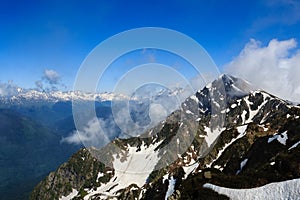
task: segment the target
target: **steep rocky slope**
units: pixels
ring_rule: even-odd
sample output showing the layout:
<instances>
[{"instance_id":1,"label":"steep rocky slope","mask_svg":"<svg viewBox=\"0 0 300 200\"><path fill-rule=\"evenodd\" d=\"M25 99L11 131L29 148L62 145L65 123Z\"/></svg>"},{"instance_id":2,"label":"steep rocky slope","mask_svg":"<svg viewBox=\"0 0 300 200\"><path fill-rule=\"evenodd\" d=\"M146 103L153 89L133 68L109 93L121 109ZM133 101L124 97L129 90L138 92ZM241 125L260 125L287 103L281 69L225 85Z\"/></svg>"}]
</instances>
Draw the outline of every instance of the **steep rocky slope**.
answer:
<instances>
[{"instance_id":1,"label":"steep rocky slope","mask_svg":"<svg viewBox=\"0 0 300 200\"><path fill-rule=\"evenodd\" d=\"M117 139L101 149L90 148L81 150L72 156L70 160L48 176L35 188L31 195L31 199L171 199L229 199L224 195L220 195L205 184L216 185L231 188L250 188L257 187L274 182L300 178L300 164L299 160L300 142L300 108L263 91L250 91L248 84L242 80L226 75L224 75L183 102L181 110L176 111L159 124L138 137L134 137L127 139Z\"/></svg>"}]
</instances>

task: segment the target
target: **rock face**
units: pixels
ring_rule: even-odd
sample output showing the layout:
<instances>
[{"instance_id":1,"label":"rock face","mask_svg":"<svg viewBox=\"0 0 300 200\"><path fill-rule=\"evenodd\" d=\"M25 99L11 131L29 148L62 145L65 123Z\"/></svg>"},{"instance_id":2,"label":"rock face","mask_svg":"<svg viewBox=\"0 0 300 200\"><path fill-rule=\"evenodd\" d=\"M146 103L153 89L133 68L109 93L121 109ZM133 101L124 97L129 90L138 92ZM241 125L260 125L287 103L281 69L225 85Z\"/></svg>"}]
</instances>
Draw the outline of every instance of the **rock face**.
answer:
<instances>
[{"instance_id":1,"label":"rock face","mask_svg":"<svg viewBox=\"0 0 300 200\"><path fill-rule=\"evenodd\" d=\"M90 187L99 185L99 181L97 178L97 173L105 173L106 175L101 178L101 182L104 182L110 178L110 174L103 164L99 162L85 149L81 149L81 150L72 156L69 161L60 166L60 168L55 172L50 173L46 179L44 180L36 187L41 189L39 190L35 190L32 194L32 196L42 197L45 199L57 199L61 196L60 194L67 196L73 188ZM84 194L85 192L83 189L79 194Z\"/></svg>"},{"instance_id":2,"label":"rock face","mask_svg":"<svg viewBox=\"0 0 300 200\"><path fill-rule=\"evenodd\" d=\"M102 149L83 149L73 155L71 159L49 175L35 188L31 195L31 199L54 199L66 197L70 199L229 199L227 198L202 185L208 183L231 188L248 188L257 187L274 182L300 178L300 164L299 160L300 146L300 107L292 105L288 102L271 95L263 91L250 91L248 85L241 80L227 75L224 75L183 102L181 110L176 111L155 127L139 137L134 137L127 139L116 139ZM99 161L105 161L105 165Z\"/></svg>"}]
</instances>

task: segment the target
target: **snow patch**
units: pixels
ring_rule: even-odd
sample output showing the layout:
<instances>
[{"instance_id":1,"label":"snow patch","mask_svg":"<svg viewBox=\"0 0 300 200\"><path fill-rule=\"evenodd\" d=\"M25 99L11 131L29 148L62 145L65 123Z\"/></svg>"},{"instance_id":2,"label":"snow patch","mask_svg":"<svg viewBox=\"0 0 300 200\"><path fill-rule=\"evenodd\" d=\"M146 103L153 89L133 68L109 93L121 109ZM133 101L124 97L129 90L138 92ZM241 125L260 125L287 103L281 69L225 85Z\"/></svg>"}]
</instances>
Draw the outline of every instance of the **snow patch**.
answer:
<instances>
[{"instance_id":1,"label":"snow patch","mask_svg":"<svg viewBox=\"0 0 300 200\"><path fill-rule=\"evenodd\" d=\"M97 177L96 182L97 182L100 180L98 179L104 176L104 173L100 172L99 171Z\"/></svg>"},{"instance_id":2,"label":"snow patch","mask_svg":"<svg viewBox=\"0 0 300 200\"><path fill-rule=\"evenodd\" d=\"M244 135L245 131L246 133L247 125L242 125L244 126L239 126L238 125L237 130L240 134Z\"/></svg>"},{"instance_id":3,"label":"snow patch","mask_svg":"<svg viewBox=\"0 0 300 200\"><path fill-rule=\"evenodd\" d=\"M250 123L254 121L252 120L266 103L267 103L266 98L269 95L266 95L266 94L262 92L261 95L262 93L264 97L264 101L261 105L260 104L256 110L252 110L250 105L254 105L252 104L254 103L249 101L249 97L247 98L245 98L245 100L248 106L249 110L249 117L247 121L244 122L246 123ZM255 92L254 94L256 94Z\"/></svg>"},{"instance_id":4,"label":"snow patch","mask_svg":"<svg viewBox=\"0 0 300 200\"><path fill-rule=\"evenodd\" d=\"M226 109L224 109L220 111L222 112L220 113L225 114L226 113Z\"/></svg>"},{"instance_id":5,"label":"snow patch","mask_svg":"<svg viewBox=\"0 0 300 200\"><path fill-rule=\"evenodd\" d=\"M219 108L220 108L220 104L216 101L213 99L212 98L212 102Z\"/></svg>"},{"instance_id":6,"label":"snow patch","mask_svg":"<svg viewBox=\"0 0 300 200\"><path fill-rule=\"evenodd\" d=\"M193 95L189 97L197 103L199 102L198 98L194 95Z\"/></svg>"},{"instance_id":7,"label":"snow patch","mask_svg":"<svg viewBox=\"0 0 300 200\"><path fill-rule=\"evenodd\" d=\"M169 181L168 189L165 196L165 200L167 200L169 196L170 196L174 193L174 189L176 181L177 180L173 178L173 175Z\"/></svg>"},{"instance_id":8,"label":"snow patch","mask_svg":"<svg viewBox=\"0 0 300 200\"><path fill-rule=\"evenodd\" d=\"M193 164L188 166L184 166L182 167L185 173L184 178L185 180L187 178L189 174L190 174L198 167L198 163L196 162L194 163Z\"/></svg>"},{"instance_id":9,"label":"snow patch","mask_svg":"<svg viewBox=\"0 0 300 200\"><path fill-rule=\"evenodd\" d=\"M260 187L248 189L234 189L222 187L207 183L203 185L204 188L208 188L213 190L221 194L228 196L230 199L235 200L241 200L239 199L248 200L258 200L262 199L266 200L283 199L299 199L300 193L300 179L292 179L294 180L290 180L281 182L271 183Z\"/></svg>"},{"instance_id":10,"label":"snow patch","mask_svg":"<svg viewBox=\"0 0 300 200\"><path fill-rule=\"evenodd\" d=\"M242 171L242 170L246 164L248 160L249 159L245 159L241 162L240 167L240 169L235 173L238 174Z\"/></svg>"},{"instance_id":11,"label":"snow patch","mask_svg":"<svg viewBox=\"0 0 300 200\"><path fill-rule=\"evenodd\" d=\"M269 111L263 118L260 122L260 124L266 123L264 122L266 121L268 116L270 113Z\"/></svg>"},{"instance_id":12,"label":"snow patch","mask_svg":"<svg viewBox=\"0 0 300 200\"><path fill-rule=\"evenodd\" d=\"M241 115L243 125L244 123L245 125L247 111L245 110L244 109Z\"/></svg>"},{"instance_id":13,"label":"snow patch","mask_svg":"<svg viewBox=\"0 0 300 200\"><path fill-rule=\"evenodd\" d=\"M223 167L219 165L215 165L214 168L217 169L221 170L221 172L224 168Z\"/></svg>"},{"instance_id":14,"label":"snow patch","mask_svg":"<svg viewBox=\"0 0 300 200\"><path fill-rule=\"evenodd\" d=\"M167 181L168 179L169 174L168 173L164 175L163 178L162 182L164 183L166 179Z\"/></svg>"},{"instance_id":15,"label":"snow patch","mask_svg":"<svg viewBox=\"0 0 300 200\"><path fill-rule=\"evenodd\" d=\"M286 140L288 139L287 132L286 130L285 132L284 132L280 134L275 135L272 137L268 139L268 143L269 143L276 139L277 141L284 145L286 145Z\"/></svg>"},{"instance_id":16,"label":"snow patch","mask_svg":"<svg viewBox=\"0 0 300 200\"><path fill-rule=\"evenodd\" d=\"M186 113L189 114L193 114L190 110L186 110Z\"/></svg>"},{"instance_id":17,"label":"snow patch","mask_svg":"<svg viewBox=\"0 0 300 200\"><path fill-rule=\"evenodd\" d=\"M204 126L204 130L207 134L208 135L203 137L205 137L206 144L207 142L207 144L209 148L218 137L222 132L223 130L224 132L225 128L217 128L213 130L210 129L212 128Z\"/></svg>"},{"instance_id":18,"label":"snow patch","mask_svg":"<svg viewBox=\"0 0 300 200\"><path fill-rule=\"evenodd\" d=\"M207 90L208 89L212 88L212 83L210 83L206 85Z\"/></svg>"},{"instance_id":19,"label":"snow patch","mask_svg":"<svg viewBox=\"0 0 300 200\"><path fill-rule=\"evenodd\" d=\"M297 147L300 143L300 141L298 141L298 142L291 146L288 150L290 150Z\"/></svg>"},{"instance_id":20,"label":"snow patch","mask_svg":"<svg viewBox=\"0 0 300 200\"><path fill-rule=\"evenodd\" d=\"M71 193L69 195L60 197L59 200L70 200L74 198L78 193L78 191L77 190L73 188Z\"/></svg>"}]
</instances>

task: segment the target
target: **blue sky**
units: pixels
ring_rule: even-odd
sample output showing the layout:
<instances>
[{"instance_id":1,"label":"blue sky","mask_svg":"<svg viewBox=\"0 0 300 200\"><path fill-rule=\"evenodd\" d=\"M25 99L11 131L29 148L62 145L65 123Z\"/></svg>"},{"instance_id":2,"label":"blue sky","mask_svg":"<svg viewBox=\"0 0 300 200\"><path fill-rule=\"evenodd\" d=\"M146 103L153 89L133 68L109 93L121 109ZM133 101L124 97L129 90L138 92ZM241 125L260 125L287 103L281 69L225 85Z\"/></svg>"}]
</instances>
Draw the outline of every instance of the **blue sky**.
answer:
<instances>
[{"instance_id":1,"label":"blue sky","mask_svg":"<svg viewBox=\"0 0 300 200\"><path fill-rule=\"evenodd\" d=\"M0 79L2 83L11 80L16 84L25 88L33 88L38 80L45 80L45 70L53 70L60 79L61 84L71 89L78 69L85 58L93 48L102 41L115 34L129 29L148 26L169 28L183 33L193 38L205 48L222 72L224 65L236 58L251 38L261 42L262 46L267 45L274 38L280 41L291 39L300 40L300 5L297 1L289 0L231 1L220 0L204 1L189 0L185 1L172 0L138 1L92 1L61 1L57 0L31 1L0 0Z\"/></svg>"}]
</instances>

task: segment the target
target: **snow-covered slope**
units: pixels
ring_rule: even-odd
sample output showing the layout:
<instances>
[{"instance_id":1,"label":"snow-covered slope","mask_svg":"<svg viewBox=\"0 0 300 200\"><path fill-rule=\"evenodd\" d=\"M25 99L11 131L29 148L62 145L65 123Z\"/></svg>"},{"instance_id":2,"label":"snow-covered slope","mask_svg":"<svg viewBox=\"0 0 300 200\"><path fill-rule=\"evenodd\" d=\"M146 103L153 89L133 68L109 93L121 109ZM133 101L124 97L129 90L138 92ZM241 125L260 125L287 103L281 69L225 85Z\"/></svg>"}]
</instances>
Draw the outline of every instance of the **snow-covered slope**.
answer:
<instances>
[{"instance_id":1,"label":"snow-covered slope","mask_svg":"<svg viewBox=\"0 0 300 200\"><path fill-rule=\"evenodd\" d=\"M295 200L300 198L300 179L293 179L293 180L271 183L260 187L248 189L233 189L229 188L221 187L211 184L208 183L203 185L204 188L208 188L213 190L221 194L223 194L229 197L230 199L235 200L263 200L261 199L268 200L283 199L290 200Z\"/></svg>"},{"instance_id":2,"label":"snow-covered slope","mask_svg":"<svg viewBox=\"0 0 300 200\"><path fill-rule=\"evenodd\" d=\"M113 155L114 160L112 166L114 170L114 174L108 183L101 185L95 189L88 190L87 192L88 194L83 198L87 200L95 195L114 196L118 196L118 191L123 189L133 184L134 184L139 188L146 184L148 178L151 173L154 169L156 165L159 160L158 151L154 149L156 149L161 143L156 143L153 145L146 146L143 143L139 148L135 147L128 146L125 151L120 152L124 155L117 154Z\"/></svg>"}]
</instances>

